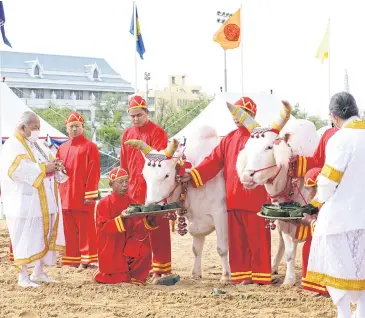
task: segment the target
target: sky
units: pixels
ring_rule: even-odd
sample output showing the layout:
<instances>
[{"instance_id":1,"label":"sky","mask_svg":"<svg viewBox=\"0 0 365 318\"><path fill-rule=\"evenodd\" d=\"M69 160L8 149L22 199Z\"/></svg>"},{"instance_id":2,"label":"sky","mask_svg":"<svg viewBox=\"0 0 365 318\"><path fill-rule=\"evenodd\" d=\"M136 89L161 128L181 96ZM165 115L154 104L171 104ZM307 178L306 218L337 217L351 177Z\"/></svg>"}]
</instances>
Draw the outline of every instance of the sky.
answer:
<instances>
[{"instance_id":1,"label":"sky","mask_svg":"<svg viewBox=\"0 0 365 318\"><path fill-rule=\"evenodd\" d=\"M315 58L316 51L325 33L329 18L331 19L330 36L330 93L334 94L344 89L344 70L348 70L350 91L355 97L360 108L365 108L365 91L363 87L365 71L365 46L360 40L364 38L365 22L363 15L365 4L362 0L227 0L223 1L209 0L138 0L137 5L141 29L146 51L143 60L137 59L138 89L145 90L144 72L151 72L150 88L166 88L169 74L187 74L187 84L201 85L204 91L213 94L224 87L224 60L223 49L213 41L213 35L220 26L216 21L216 11L223 11L233 13L242 5L243 24L241 28L241 38L243 42L243 95L272 90L282 98L294 104L298 102L306 112L326 117L328 113L329 92L328 85L329 74L328 61L323 64ZM133 0L106 0L100 1L70 0L4 0L6 20L5 29L14 51L81 56L91 56L105 58L122 77L134 85L135 63L135 41L129 30L133 9ZM239 49L227 50L228 91L241 92L241 53ZM0 50L11 50L0 42Z\"/></svg>"}]
</instances>

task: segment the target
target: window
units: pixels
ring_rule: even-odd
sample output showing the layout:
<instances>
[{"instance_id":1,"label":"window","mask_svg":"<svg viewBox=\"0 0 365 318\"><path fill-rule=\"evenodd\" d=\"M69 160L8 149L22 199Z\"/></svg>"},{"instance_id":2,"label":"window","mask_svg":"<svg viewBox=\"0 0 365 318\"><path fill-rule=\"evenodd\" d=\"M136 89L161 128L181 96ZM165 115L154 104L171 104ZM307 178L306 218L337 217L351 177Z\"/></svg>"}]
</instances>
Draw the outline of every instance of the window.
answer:
<instances>
[{"instance_id":1,"label":"window","mask_svg":"<svg viewBox=\"0 0 365 318\"><path fill-rule=\"evenodd\" d=\"M93 73L93 78L98 80L99 78L99 72L96 68Z\"/></svg>"},{"instance_id":2,"label":"window","mask_svg":"<svg viewBox=\"0 0 365 318\"><path fill-rule=\"evenodd\" d=\"M72 91L70 92L70 96L71 98L73 93L74 93L76 97L76 100L83 100L83 91Z\"/></svg>"},{"instance_id":3,"label":"window","mask_svg":"<svg viewBox=\"0 0 365 318\"><path fill-rule=\"evenodd\" d=\"M54 94L55 92L56 98L57 99L64 99L64 91L62 90L53 90Z\"/></svg>"},{"instance_id":4,"label":"window","mask_svg":"<svg viewBox=\"0 0 365 318\"><path fill-rule=\"evenodd\" d=\"M78 113L83 117L85 121L90 121L91 119L91 111L89 110L77 110Z\"/></svg>"},{"instance_id":5,"label":"window","mask_svg":"<svg viewBox=\"0 0 365 318\"><path fill-rule=\"evenodd\" d=\"M38 99L43 99L44 97L44 90L42 89L33 89L33 91L35 94L35 98Z\"/></svg>"},{"instance_id":6,"label":"window","mask_svg":"<svg viewBox=\"0 0 365 318\"><path fill-rule=\"evenodd\" d=\"M14 93L16 95L20 98L23 98L24 95L22 94L24 94L23 89L15 88L11 88L11 89Z\"/></svg>"},{"instance_id":7,"label":"window","mask_svg":"<svg viewBox=\"0 0 365 318\"><path fill-rule=\"evenodd\" d=\"M34 69L34 75L36 76L40 76L40 69L38 65L36 65Z\"/></svg>"},{"instance_id":8,"label":"window","mask_svg":"<svg viewBox=\"0 0 365 318\"><path fill-rule=\"evenodd\" d=\"M201 92L198 90L192 90L192 93L195 94L199 94Z\"/></svg>"},{"instance_id":9,"label":"window","mask_svg":"<svg viewBox=\"0 0 365 318\"><path fill-rule=\"evenodd\" d=\"M101 101L102 99L102 92L89 92L89 98L90 100L93 93L95 97L96 102L97 101Z\"/></svg>"},{"instance_id":10,"label":"window","mask_svg":"<svg viewBox=\"0 0 365 318\"><path fill-rule=\"evenodd\" d=\"M172 80L172 84L175 84L175 77L173 75Z\"/></svg>"}]
</instances>

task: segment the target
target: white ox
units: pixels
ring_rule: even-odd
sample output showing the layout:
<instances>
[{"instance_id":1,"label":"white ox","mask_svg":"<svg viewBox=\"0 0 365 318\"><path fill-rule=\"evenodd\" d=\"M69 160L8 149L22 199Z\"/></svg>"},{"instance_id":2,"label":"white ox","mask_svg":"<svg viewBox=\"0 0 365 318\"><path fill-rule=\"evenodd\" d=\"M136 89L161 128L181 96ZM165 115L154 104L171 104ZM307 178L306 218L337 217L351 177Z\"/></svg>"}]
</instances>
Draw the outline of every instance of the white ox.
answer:
<instances>
[{"instance_id":1,"label":"white ox","mask_svg":"<svg viewBox=\"0 0 365 318\"><path fill-rule=\"evenodd\" d=\"M145 158L145 164L143 170L143 175L147 185L147 191L146 204L152 204L159 203L165 199L169 202L177 202L182 191L182 184L176 180L177 174L177 170L180 165L183 153L192 166L197 166L219 144L220 140L214 128L206 126L201 128L194 136L194 139L190 139L186 142L186 146L181 146L177 140L173 139L167 149L159 152L140 141L133 140L125 142L141 150ZM219 172L217 176L207 182L204 186L197 189L189 184L187 193L185 206L187 210L188 228L189 233L193 236L193 244L192 248L195 258L192 274L193 278L198 279L202 277L201 262L203 248L205 237L210 234L215 230L217 239L217 252L221 258L222 268L222 274L221 281L228 281L230 278L230 270L228 260L228 242L225 186L222 172ZM160 165L149 164L151 158L159 158L166 158L160 162Z\"/></svg>"},{"instance_id":2,"label":"white ox","mask_svg":"<svg viewBox=\"0 0 365 318\"><path fill-rule=\"evenodd\" d=\"M237 171L241 181L246 188L254 188L258 185L264 185L273 202L279 202L294 201L304 204L308 203L308 194L304 187L304 178L296 179L292 177L293 173L290 161L295 155L311 156L314 152L318 143L318 137L314 124L308 120L291 119L287 122L289 118L291 109L290 105L286 104L283 108L280 119L278 120L270 127L266 130L259 127L252 130L252 137L247 142L244 149L239 154L236 165ZM280 239L278 250L273 262L272 269L273 274L278 272L278 267L285 251L287 268L283 286L292 286L296 283L295 268L296 250L298 242L295 238L296 226L290 223L282 221L277 221L277 227ZM231 111L234 112L234 106L228 105ZM243 110L237 116L242 118ZM250 118L252 124L253 119Z\"/></svg>"}]
</instances>

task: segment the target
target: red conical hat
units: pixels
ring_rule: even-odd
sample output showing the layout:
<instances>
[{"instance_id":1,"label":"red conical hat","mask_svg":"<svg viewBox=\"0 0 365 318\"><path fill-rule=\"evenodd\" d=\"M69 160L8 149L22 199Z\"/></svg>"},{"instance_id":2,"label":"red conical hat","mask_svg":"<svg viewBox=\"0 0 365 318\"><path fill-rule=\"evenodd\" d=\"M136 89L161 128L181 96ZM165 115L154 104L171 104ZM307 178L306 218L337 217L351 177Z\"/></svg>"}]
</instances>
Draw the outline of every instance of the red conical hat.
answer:
<instances>
[{"instance_id":1,"label":"red conical hat","mask_svg":"<svg viewBox=\"0 0 365 318\"><path fill-rule=\"evenodd\" d=\"M247 97L241 97L234 105L242 108L249 111L255 115L256 115L257 109L257 107L255 103L251 98Z\"/></svg>"},{"instance_id":2,"label":"red conical hat","mask_svg":"<svg viewBox=\"0 0 365 318\"><path fill-rule=\"evenodd\" d=\"M109 173L109 181L113 182L114 181L121 178L127 179L128 177L128 173L123 169L119 167L112 169Z\"/></svg>"},{"instance_id":3,"label":"red conical hat","mask_svg":"<svg viewBox=\"0 0 365 318\"><path fill-rule=\"evenodd\" d=\"M68 117L66 123L65 123L66 125L72 123L79 123L84 124L84 120L82 116L80 114L76 112L72 112Z\"/></svg>"},{"instance_id":4,"label":"red conical hat","mask_svg":"<svg viewBox=\"0 0 365 318\"><path fill-rule=\"evenodd\" d=\"M304 182L305 187L312 187L317 185L317 179L322 169L320 168L311 168L306 174L304 178Z\"/></svg>"}]
</instances>

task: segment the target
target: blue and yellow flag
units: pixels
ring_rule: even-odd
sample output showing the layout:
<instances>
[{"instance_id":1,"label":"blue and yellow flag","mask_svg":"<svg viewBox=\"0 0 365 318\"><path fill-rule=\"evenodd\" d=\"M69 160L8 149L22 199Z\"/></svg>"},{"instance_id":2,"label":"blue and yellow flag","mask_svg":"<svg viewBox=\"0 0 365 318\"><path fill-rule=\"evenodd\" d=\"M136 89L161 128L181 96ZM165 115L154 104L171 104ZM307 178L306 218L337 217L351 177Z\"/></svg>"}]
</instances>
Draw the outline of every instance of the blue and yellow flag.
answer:
<instances>
[{"instance_id":1,"label":"blue and yellow flag","mask_svg":"<svg viewBox=\"0 0 365 318\"><path fill-rule=\"evenodd\" d=\"M137 7L135 7L136 13L136 26L137 30L136 35L136 49L139 54L141 59L143 60L143 54L145 53L145 49L141 33L141 31L138 16ZM130 28L130 32L133 36L134 34L134 9L133 11L132 18Z\"/></svg>"},{"instance_id":2,"label":"blue and yellow flag","mask_svg":"<svg viewBox=\"0 0 365 318\"><path fill-rule=\"evenodd\" d=\"M5 34L5 30L4 26L5 22L5 15L3 7L3 3L4 2L0 1L0 28L3 40L4 43L10 47L12 47L10 43Z\"/></svg>"}]
</instances>

